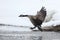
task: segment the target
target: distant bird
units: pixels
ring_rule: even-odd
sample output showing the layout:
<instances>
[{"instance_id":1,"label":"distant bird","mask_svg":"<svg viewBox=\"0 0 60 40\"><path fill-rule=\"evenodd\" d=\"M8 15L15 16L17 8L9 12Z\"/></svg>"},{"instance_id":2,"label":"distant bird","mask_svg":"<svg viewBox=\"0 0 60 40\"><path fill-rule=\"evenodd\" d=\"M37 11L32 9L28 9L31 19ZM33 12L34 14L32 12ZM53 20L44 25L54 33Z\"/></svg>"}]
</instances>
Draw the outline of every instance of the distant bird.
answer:
<instances>
[{"instance_id":1,"label":"distant bird","mask_svg":"<svg viewBox=\"0 0 60 40\"><path fill-rule=\"evenodd\" d=\"M46 11L45 7L42 7L40 11L37 12L37 15L33 16L34 15L21 15L18 17L28 17L34 26L35 27L31 27L30 29L34 29L34 28L38 27L39 30L42 31L41 26L41 25L43 22L46 16Z\"/></svg>"}]
</instances>

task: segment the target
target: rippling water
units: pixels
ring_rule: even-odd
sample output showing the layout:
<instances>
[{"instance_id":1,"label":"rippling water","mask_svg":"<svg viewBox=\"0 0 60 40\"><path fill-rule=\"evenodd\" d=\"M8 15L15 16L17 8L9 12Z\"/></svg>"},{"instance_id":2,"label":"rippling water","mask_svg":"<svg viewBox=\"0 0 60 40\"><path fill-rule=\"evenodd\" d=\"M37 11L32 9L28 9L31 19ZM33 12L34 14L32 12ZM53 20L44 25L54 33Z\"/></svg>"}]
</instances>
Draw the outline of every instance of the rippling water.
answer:
<instances>
[{"instance_id":1,"label":"rippling water","mask_svg":"<svg viewBox=\"0 0 60 40\"><path fill-rule=\"evenodd\" d=\"M0 40L60 40L60 32L42 32L38 31L34 32L35 31L28 32L24 32L26 31L22 32L23 31L19 32L15 32L17 31L13 32L4 31L0 31Z\"/></svg>"}]
</instances>

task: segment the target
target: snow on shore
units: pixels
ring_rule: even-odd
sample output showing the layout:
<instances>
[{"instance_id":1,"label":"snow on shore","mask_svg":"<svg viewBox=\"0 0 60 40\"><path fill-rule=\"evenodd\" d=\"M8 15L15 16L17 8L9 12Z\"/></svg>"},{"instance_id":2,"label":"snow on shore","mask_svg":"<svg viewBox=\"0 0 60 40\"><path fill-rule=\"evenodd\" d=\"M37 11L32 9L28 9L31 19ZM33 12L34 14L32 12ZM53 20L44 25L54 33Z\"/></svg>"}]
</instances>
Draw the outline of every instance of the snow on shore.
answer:
<instances>
[{"instance_id":1,"label":"snow on shore","mask_svg":"<svg viewBox=\"0 0 60 40\"><path fill-rule=\"evenodd\" d=\"M19 27L7 26L0 26L0 31L12 31L10 32L17 31L33 31L28 28L20 27Z\"/></svg>"}]
</instances>

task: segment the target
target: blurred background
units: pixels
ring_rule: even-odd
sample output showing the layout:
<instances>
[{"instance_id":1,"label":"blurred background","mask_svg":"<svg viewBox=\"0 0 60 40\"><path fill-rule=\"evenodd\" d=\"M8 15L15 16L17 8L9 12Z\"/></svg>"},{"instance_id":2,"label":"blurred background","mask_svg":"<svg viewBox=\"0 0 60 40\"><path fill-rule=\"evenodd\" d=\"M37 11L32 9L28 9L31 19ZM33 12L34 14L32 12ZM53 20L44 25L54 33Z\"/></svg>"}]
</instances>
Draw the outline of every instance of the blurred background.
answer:
<instances>
[{"instance_id":1,"label":"blurred background","mask_svg":"<svg viewBox=\"0 0 60 40\"><path fill-rule=\"evenodd\" d=\"M48 27L50 25L51 22L50 21L53 21L54 23L51 24L52 26L55 23L56 24L55 21L60 20L59 16L60 16L60 0L0 0L0 24L23 25L23 26L33 26L32 24L28 18L21 18L21 17L18 17L20 14L27 14L27 15L36 15L38 10L39 11L43 5L46 9L47 10L47 18L45 19L45 22L48 22L47 24L48 24ZM58 21L57 23L59 22L60 25L60 22ZM46 23L43 26L45 25L46 26ZM56 20L54 21L54 20Z\"/></svg>"}]
</instances>

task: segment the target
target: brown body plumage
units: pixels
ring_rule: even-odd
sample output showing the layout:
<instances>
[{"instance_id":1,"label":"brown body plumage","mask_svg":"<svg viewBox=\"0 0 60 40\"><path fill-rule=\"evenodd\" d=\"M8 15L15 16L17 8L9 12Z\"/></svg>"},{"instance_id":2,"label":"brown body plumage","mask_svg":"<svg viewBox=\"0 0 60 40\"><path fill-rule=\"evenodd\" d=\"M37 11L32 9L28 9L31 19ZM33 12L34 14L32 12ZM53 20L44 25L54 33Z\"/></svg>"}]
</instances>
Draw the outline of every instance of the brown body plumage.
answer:
<instances>
[{"instance_id":1,"label":"brown body plumage","mask_svg":"<svg viewBox=\"0 0 60 40\"><path fill-rule=\"evenodd\" d=\"M35 27L34 27L30 29L33 29L37 27L38 27L38 29L42 31L41 27L40 29L42 23L43 23L44 20L46 16L46 10L43 6L40 11L37 12L37 15L34 16L30 15L21 15L18 17L28 17L32 23Z\"/></svg>"}]
</instances>

